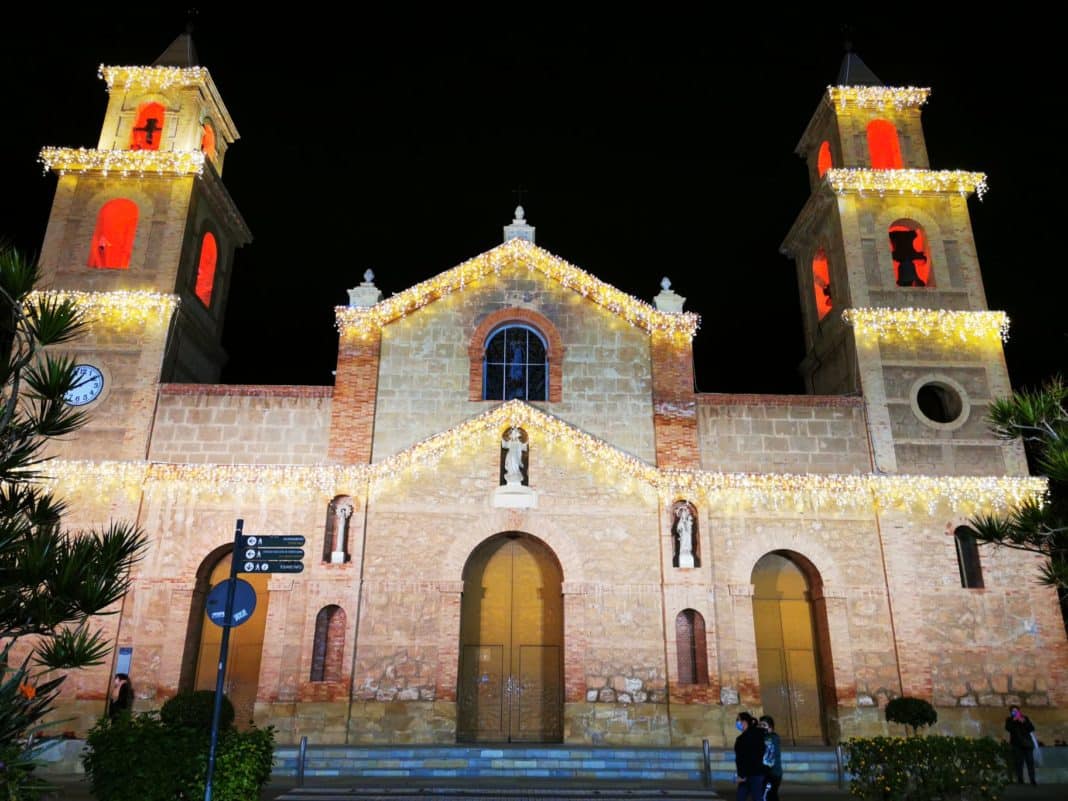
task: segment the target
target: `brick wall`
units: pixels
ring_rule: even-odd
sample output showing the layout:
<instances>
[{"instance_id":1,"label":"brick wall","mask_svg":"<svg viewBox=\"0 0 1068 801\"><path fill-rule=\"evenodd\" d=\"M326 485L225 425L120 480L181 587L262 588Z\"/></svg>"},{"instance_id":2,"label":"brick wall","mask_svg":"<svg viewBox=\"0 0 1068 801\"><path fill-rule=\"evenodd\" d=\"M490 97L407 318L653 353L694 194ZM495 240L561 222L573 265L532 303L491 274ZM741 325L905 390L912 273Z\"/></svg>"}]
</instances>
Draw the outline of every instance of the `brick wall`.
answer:
<instances>
[{"instance_id":1,"label":"brick wall","mask_svg":"<svg viewBox=\"0 0 1068 801\"><path fill-rule=\"evenodd\" d=\"M701 467L705 470L812 473L853 473L870 471L870 460L862 399L846 397L701 394L697 398L697 416L701 450Z\"/></svg>"}]
</instances>

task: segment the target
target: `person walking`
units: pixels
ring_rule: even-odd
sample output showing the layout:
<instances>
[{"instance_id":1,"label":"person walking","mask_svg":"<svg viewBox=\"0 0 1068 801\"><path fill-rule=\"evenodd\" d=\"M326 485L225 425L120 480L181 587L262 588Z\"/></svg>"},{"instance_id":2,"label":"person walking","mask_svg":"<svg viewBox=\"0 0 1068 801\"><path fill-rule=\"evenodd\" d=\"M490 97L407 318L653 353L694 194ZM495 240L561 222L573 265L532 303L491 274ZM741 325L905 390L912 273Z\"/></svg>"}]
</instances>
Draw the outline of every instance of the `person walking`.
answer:
<instances>
[{"instance_id":1,"label":"person walking","mask_svg":"<svg viewBox=\"0 0 1068 801\"><path fill-rule=\"evenodd\" d=\"M767 770L765 790L763 801L779 801L778 790L782 780L783 772L781 754L781 743L779 735L775 731L774 719L768 715L762 715L759 720L760 725L765 731L765 749L763 763Z\"/></svg>"},{"instance_id":2,"label":"person walking","mask_svg":"<svg viewBox=\"0 0 1068 801\"><path fill-rule=\"evenodd\" d=\"M1022 714L1018 706L1012 705L1004 727L1009 735L1009 739L1014 761L1014 766L1018 783L1023 784L1023 768L1025 763L1031 784L1036 786L1034 754L1035 742L1033 734L1035 730L1034 726L1028 717Z\"/></svg>"},{"instance_id":3,"label":"person walking","mask_svg":"<svg viewBox=\"0 0 1068 801\"><path fill-rule=\"evenodd\" d=\"M747 712L740 712L735 723L739 733L734 745L736 766L737 801L763 801L766 769L763 763L765 744L764 730L759 726L757 720Z\"/></svg>"}]
</instances>

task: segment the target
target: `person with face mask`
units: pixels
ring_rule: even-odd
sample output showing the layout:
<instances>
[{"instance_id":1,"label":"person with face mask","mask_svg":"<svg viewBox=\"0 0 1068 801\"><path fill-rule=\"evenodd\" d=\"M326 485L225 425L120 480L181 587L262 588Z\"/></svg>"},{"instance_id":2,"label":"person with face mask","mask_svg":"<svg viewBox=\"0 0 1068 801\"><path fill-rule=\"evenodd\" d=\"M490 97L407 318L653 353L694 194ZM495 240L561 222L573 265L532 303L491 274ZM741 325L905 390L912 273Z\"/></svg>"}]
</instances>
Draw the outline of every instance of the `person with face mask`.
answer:
<instances>
[{"instance_id":1,"label":"person with face mask","mask_svg":"<svg viewBox=\"0 0 1068 801\"><path fill-rule=\"evenodd\" d=\"M1035 727L1027 716L1022 714L1018 706L1012 705L1004 727L1008 733L1014 761L1014 766L1018 784L1023 782L1023 769L1026 764L1031 785L1037 784L1035 776L1035 762L1034 758L1035 740L1033 735Z\"/></svg>"},{"instance_id":2,"label":"person with face mask","mask_svg":"<svg viewBox=\"0 0 1068 801\"><path fill-rule=\"evenodd\" d=\"M765 732L748 712L740 712L737 718L736 727L740 733L735 742L736 780L738 784L737 801L763 801L766 777L766 768L763 763L763 757L765 750Z\"/></svg>"}]
</instances>

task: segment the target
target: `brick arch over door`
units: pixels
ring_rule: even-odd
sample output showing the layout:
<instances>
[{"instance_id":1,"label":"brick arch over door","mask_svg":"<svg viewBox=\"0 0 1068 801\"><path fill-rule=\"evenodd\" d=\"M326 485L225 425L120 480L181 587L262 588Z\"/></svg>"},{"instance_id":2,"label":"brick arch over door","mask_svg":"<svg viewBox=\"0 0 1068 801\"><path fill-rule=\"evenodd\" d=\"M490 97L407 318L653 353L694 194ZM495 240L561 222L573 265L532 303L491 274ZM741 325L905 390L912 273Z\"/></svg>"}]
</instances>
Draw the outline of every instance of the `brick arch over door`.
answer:
<instances>
[{"instance_id":1,"label":"brick arch over door","mask_svg":"<svg viewBox=\"0 0 1068 801\"><path fill-rule=\"evenodd\" d=\"M543 336L547 344L547 355L549 364L548 379L549 383L548 402L559 402L562 398L561 386L562 374L562 363L565 351L560 334L553 323L545 316L534 310L518 308L509 308L490 313L478 326L472 336L469 346L469 400L480 402L483 398L483 376L485 347L491 334L501 327L510 323L525 324L534 328Z\"/></svg>"}]
</instances>

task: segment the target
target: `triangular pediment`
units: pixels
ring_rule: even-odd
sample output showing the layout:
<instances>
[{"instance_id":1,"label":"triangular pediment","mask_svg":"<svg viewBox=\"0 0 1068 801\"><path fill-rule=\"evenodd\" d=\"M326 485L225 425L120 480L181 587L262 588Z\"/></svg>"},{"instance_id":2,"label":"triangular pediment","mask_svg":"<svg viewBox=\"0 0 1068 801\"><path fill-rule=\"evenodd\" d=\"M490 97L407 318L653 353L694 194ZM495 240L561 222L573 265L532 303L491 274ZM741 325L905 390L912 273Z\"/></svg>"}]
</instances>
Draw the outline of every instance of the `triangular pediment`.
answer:
<instances>
[{"instance_id":1,"label":"triangular pediment","mask_svg":"<svg viewBox=\"0 0 1068 801\"><path fill-rule=\"evenodd\" d=\"M694 336L700 317L692 312L664 312L645 302L626 293L530 242L522 239L512 239L500 245L370 307L337 307L336 312L337 327L342 330L362 331L383 326L414 312L446 296L466 291L506 269L519 268L540 274L563 287L579 294L631 324L648 331L664 331Z\"/></svg>"}]
</instances>

